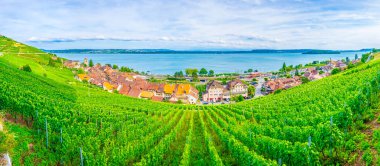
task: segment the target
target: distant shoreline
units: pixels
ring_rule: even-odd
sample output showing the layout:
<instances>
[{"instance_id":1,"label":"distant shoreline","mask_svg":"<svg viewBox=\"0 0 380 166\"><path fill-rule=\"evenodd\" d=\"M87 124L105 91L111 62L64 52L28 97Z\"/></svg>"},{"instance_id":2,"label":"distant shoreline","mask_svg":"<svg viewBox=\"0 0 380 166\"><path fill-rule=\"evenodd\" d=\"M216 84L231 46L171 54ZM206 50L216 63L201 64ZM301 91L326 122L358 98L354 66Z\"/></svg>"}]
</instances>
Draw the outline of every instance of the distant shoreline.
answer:
<instances>
[{"instance_id":1,"label":"distant shoreline","mask_svg":"<svg viewBox=\"0 0 380 166\"><path fill-rule=\"evenodd\" d=\"M239 54L262 53L289 53L312 54L339 54L342 52L351 52L366 51L370 49L352 50L326 50L304 49L300 49L278 50L262 50L236 51L185 51L181 51L161 49L68 49L64 50L43 50L50 53L56 53L89 54Z\"/></svg>"}]
</instances>

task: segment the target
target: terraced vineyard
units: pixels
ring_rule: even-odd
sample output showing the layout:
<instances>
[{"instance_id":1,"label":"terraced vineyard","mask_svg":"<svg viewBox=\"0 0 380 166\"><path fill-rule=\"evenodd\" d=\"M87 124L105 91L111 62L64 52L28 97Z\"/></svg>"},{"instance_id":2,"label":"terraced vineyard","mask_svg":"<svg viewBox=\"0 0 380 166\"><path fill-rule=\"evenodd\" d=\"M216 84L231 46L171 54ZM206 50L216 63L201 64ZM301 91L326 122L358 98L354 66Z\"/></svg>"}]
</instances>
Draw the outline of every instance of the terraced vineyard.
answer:
<instances>
[{"instance_id":1,"label":"terraced vineyard","mask_svg":"<svg viewBox=\"0 0 380 166\"><path fill-rule=\"evenodd\" d=\"M70 70L47 66L51 54L45 54L37 49L23 45L21 50L11 39L0 37L0 47L5 56L0 57L0 108L8 114L7 119L20 122L29 128L33 141L24 144L33 143L33 150L27 149L21 153L29 154L15 160L13 164L18 165L29 163L37 165L197 165L303 165L351 164L350 158L357 149L355 135L367 120L374 116L372 107L376 107L378 103L380 84L380 61L375 60L336 75L302 85L280 93L232 105L208 106L179 105L142 100L106 92L96 87L75 81ZM19 66L30 63L33 71L31 73L19 70Z\"/></svg>"}]
</instances>

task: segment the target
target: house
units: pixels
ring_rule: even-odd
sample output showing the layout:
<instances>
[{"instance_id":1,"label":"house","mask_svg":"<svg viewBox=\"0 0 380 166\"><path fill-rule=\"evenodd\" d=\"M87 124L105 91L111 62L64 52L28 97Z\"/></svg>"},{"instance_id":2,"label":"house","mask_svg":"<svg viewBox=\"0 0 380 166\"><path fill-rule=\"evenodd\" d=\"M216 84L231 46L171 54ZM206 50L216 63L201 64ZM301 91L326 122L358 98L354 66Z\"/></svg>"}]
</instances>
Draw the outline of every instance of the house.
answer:
<instances>
[{"instance_id":1,"label":"house","mask_svg":"<svg viewBox=\"0 0 380 166\"><path fill-rule=\"evenodd\" d=\"M175 91L176 85L174 84L165 84L164 89L164 97L167 98L171 98L173 94Z\"/></svg>"},{"instance_id":2,"label":"house","mask_svg":"<svg viewBox=\"0 0 380 166\"><path fill-rule=\"evenodd\" d=\"M124 95L128 95L131 89L130 85L126 83L123 83L121 86L120 90L119 88L119 93Z\"/></svg>"},{"instance_id":3,"label":"house","mask_svg":"<svg viewBox=\"0 0 380 166\"><path fill-rule=\"evenodd\" d=\"M109 91L109 92L113 92L114 88L113 85L112 85L108 82L104 82L103 85L103 89Z\"/></svg>"},{"instance_id":4,"label":"house","mask_svg":"<svg viewBox=\"0 0 380 166\"><path fill-rule=\"evenodd\" d=\"M77 74L75 78L80 81L89 81L91 79L88 75L84 74Z\"/></svg>"},{"instance_id":5,"label":"house","mask_svg":"<svg viewBox=\"0 0 380 166\"><path fill-rule=\"evenodd\" d=\"M330 65L327 65L320 67L320 70L324 72L325 73L331 73L331 72L333 69L334 68Z\"/></svg>"},{"instance_id":6,"label":"house","mask_svg":"<svg viewBox=\"0 0 380 166\"><path fill-rule=\"evenodd\" d=\"M252 79L255 78L263 76L262 75L262 73L258 72L252 72L254 73L250 73L250 75L248 77Z\"/></svg>"},{"instance_id":7,"label":"house","mask_svg":"<svg viewBox=\"0 0 380 166\"><path fill-rule=\"evenodd\" d=\"M212 81L206 85L206 93L205 93L202 95L203 101L210 102L214 102L221 101L223 100L223 96L224 88L221 84L221 83L215 80Z\"/></svg>"},{"instance_id":8,"label":"house","mask_svg":"<svg viewBox=\"0 0 380 166\"><path fill-rule=\"evenodd\" d=\"M232 97L241 95L245 98L249 97L248 96L248 86L241 81L242 80L236 79L227 83L227 85L223 92L223 99L228 100L232 99L230 98Z\"/></svg>"},{"instance_id":9,"label":"house","mask_svg":"<svg viewBox=\"0 0 380 166\"><path fill-rule=\"evenodd\" d=\"M150 91L141 91L139 98L140 96L140 98L151 99L154 95L154 93Z\"/></svg>"},{"instance_id":10,"label":"house","mask_svg":"<svg viewBox=\"0 0 380 166\"><path fill-rule=\"evenodd\" d=\"M164 97L160 96L153 96L152 99L154 101L163 101Z\"/></svg>"},{"instance_id":11,"label":"house","mask_svg":"<svg viewBox=\"0 0 380 166\"><path fill-rule=\"evenodd\" d=\"M296 77L298 76L291 78L281 78L273 80L268 81L264 83L263 87L265 88L266 93L271 93L277 90L283 89L287 89L302 84L300 77Z\"/></svg>"},{"instance_id":12,"label":"house","mask_svg":"<svg viewBox=\"0 0 380 166\"><path fill-rule=\"evenodd\" d=\"M197 102L198 98L198 90L193 87L189 84L177 84L175 91L175 98L176 96L177 100L181 100L185 103L195 104Z\"/></svg>"},{"instance_id":13,"label":"house","mask_svg":"<svg viewBox=\"0 0 380 166\"><path fill-rule=\"evenodd\" d=\"M78 68L76 69L80 68L80 62L78 61L68 60L64 62L64 66L66 66L68 68Z\"/></svg>"},{"instance_id":14,"label":"house","mask_svg":"<svg viewBox=\"0 0 380 166\"><path fill-rule=\"evenodd\" d=\"M142 90L140 88L136 87L131 87L131 89L128 94L128 96L134 97L138 98L139 97Z\"/></svg>"}]
</instances>

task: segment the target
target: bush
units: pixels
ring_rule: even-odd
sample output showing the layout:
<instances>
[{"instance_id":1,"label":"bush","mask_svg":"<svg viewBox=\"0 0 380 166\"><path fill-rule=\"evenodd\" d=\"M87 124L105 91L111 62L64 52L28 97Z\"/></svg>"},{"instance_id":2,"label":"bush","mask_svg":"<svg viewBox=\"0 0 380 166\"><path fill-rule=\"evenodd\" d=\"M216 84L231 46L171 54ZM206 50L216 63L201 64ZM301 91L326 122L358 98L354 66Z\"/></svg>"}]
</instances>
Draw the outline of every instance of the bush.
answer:
<instances>
[{"instance_id":1,"label":"bush","mask_svg":"<svg viewBox=\"0 0 380 166\"><path fill-rule=\"evenodd\" d=\"M366 165L371 165L373 160L372 155L370 150L369 150L365 151L365 152L362 157L363 157L364 162L365 160Z\"/></svg>"},{"instance_id":2,"label":"bush","mask_svg":"<svg viewBox=\"0 0 380 166\"><path fill-rule=\"evenodd\" d=\"M14 136L6 133L7 132L1 131L0 132L0 154L11 151L15 145L15 143Z\"/></svg>"},{"instance_id":3,"label":"bush","mask_svg":"<svg viewBox=\"0 0 380 166\"><path fill-rule=\"evenodd\" d=\"M232 99L233 101L238 102L244 101L244 97L241 95L236 96L232 97Z\"/></svg>"},{"instance_id":4,"label":"bush","mask_svg":"<svg viewBox=\"0 0 380 166\"><path fill-rule=\"evenodd\" d=\"M85 74L85 72L81 67L79 70L78 68L77 74Z\"/></svg>"},{"instance_id":5,"label":"bush","mask_svg":"<svg viewBox=\"0 0 380 166\"><path fill-rule=\"evenodd\" d=\"M303 76L301 78L301 82L304 84L309 82L311 81L307 78Z\"/></svg>"},{"instance_id":6,"label":"bush","mask_svg":"<svg viewBox=\"0 0 380 166\"><path fill-rule=\"evenodd\" d=\"M282 91L283 90L279 89L275 91L274 94L278 94L282 92Z\"/></svg>"},{"instance_id":7,"label":"bush","mask_svg":"<svg viewBox=\"0 0 380 166\"><path fill-rule=\"evenodd\" d=\"M23 66L22 65L21 70L28 72L32 72L32 69L31 68L28 64Z\"/></svg>"},{"instance_id":8,"label":"bush","mask_svg":"<svg viewBox=\"0 0 380 166\"><path fill-rule=\"evenodd\" d=\"M341 70L338 68L334 68L331 73L333 75L339 73Z\"/></svg>"}]
</instances>

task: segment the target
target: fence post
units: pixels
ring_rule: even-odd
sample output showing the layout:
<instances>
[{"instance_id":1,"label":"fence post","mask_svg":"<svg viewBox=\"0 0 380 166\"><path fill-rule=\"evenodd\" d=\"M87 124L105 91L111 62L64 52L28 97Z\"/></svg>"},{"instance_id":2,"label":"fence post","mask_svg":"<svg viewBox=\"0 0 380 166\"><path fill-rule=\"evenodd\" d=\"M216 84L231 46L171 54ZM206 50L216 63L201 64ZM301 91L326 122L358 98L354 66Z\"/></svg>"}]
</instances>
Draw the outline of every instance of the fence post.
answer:
<instances>
[{"instance_id":1,"label":"fence post","mask_svg":"<svg viewBox=\"0 0 380 166\"><path fill-rule=\"evenodd\" d=\"M47 123L47 119L45 116L45 124L46 138L46 146L48 149L48 128Z\"/></svg>"},{"instance_id":2,"label":"fence post","mask_svg":"<svg viewBox=\"0 0 380 166\"><path fill-rule=\"evenodd\" d=\"M79 165L83 166L83 164L84 166L83 161L82 148L80 148L80 156L81 164Z\"/></svg>"}]
</instances>

